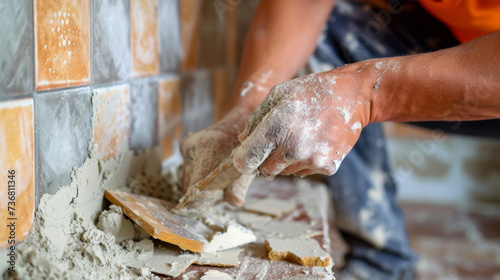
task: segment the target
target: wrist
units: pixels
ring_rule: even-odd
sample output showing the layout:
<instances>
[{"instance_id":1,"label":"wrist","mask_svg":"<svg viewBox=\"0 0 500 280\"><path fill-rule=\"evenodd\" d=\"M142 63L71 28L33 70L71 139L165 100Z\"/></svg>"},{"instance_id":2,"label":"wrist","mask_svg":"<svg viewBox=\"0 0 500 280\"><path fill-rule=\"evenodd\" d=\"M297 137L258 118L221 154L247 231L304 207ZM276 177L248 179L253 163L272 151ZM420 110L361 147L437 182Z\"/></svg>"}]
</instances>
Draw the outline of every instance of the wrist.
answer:
<instances>
[{"instance_id":1,"label":"wrist","mask_svg":"<svg viewBox=\"0 0 500 280\"><path fill-rule=\"evenodd\" d=\"M386 121L396 118L401 110L405 110L405 106L407 97L403 94L407 86L404 82L407 78L404 73L406 73L406 66L402 61L405 57L395 57L397 58L378 59L368 60L364 67L366 72L364 85L370 104L370 115L368 123L374 123Z\"/></svg>"},{"instance_id":2,"label":"wrist","mask_svg":"<svg viewBox=\"0 0 500 280\"><path fill-rule=\"evenodd\" d=\"M369 60L350 64L335 69L327 73L337 81L333 86L334 90L345 96L340 98L341 102L345 102L345 106L351 106L348 104L357 104L355 111L351 112L356 114L355 119L360 122L361 126L364 127L371 123L378 122L383 116L384 110L380 108L385 104L379 102L381 99L376 96L380 92L380 88L377 86L377 90L374 89L377 79L377 72L375 66L376 60Z\"/></svg>"},{"instance_id":3,"label":"wrist","mask_svg":"<svg viewBox=\"0 0 500 280\"><path fill-rule=\"evenodd\" d=\"M229 104L230 108L237 107L250 111L249 114L256 108L267 95L272 87L277 84L284 82L286 79L280 72L280 70L274 69L274 70L270 67L262 67L262 68L254 72L250 75L246 74L242 77L238 77L232 96L232 98Z\"/></svg>"}]
</instances>

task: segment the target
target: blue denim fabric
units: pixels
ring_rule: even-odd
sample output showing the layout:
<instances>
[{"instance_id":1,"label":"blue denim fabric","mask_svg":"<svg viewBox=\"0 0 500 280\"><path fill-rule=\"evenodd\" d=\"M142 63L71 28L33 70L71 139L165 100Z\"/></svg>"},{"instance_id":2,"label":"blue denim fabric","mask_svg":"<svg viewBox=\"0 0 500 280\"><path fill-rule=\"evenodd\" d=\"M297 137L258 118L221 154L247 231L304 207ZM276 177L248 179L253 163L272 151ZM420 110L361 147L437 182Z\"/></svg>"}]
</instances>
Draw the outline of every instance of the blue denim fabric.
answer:
<instances>
[{"instance_id":1,"label":"blue denim fabric","mask_svg":"<svg viewBox=\"0 0 500 280\"><path fill-rule=\"evenodd\" d=\"M384 136L380 123L368 125L362 132L358 142L344 160L336 174L325 178L332 191L336 216L336 224L341 234L351 248L346 257L347 264L340 279L379 279L383 280L398 279L414 279L414 268L417 258L410 247L402 213L396 202L396 186L389 166ZM309 64L314 72L325 71L347 64L368 59L397 56L432 51L459 44L446 27L432 17L414 1L405 1L389 0L386 7L378 8L369 4L359 2L338 0Z\"/></svg>"}]
</instances>

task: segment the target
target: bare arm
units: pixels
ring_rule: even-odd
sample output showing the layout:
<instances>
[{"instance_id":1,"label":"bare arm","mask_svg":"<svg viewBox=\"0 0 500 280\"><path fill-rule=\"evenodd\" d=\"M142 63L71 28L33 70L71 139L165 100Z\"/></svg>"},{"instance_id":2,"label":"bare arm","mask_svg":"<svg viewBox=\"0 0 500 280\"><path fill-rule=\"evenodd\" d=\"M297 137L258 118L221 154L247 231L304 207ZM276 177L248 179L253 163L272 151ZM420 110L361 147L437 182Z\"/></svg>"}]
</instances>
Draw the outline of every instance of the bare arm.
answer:
<instances>
[{"instance_id":1,"label":"bare arm","mask_svg":"<svg viewBox=\"0 0 500 280\"><path fill-rule=\"evenodd\" d=\"M287 80L293 77L305 63L314 50L318 38L333 7L334 0L264 0L261 1L252 21L245 44L235 89L228 114L218 122L211 126L186 138L181 145L181 149L184 159L184 188L187 189L206 176L240 144L237 137L244 128L245 122L250 114L266 95L271 87L276 84ZM225 200L234 205L242 205L248 186L253 178L253 175L244 175L231 184L225 191Z\"/></svg>"},{"instance_id":2,"label":"bare arm","mask_svg":"<svg viewBox=\"0 0 500 280\"><path fill-rule=\"evenodd\" d=\"M500 31L459 46L445 50L424 54L363 61L325 72L305 76L275 86L264 100L251 115L247 127L239 137L244 140L234 153L234 164L242 173L251 174L258 170L261 174L272 175L283 174L308 175L317 173L331 175L337 171L341 162L357 141L362 128L372 123L390 120L395 121L410 121L453 120L463 121L500 118Z\"/></svg>"},{"instance_id":3,"label":"bare arm","mask_svg":"<svg viewBox=\"0 0 500 280\"><path fill-rule=\"evenodd\" d=\"M334 0L267 0L260 2L250 26L243 50L242 58L234 92L230 105L244 107L251 112L261 102L272 86L290 79L300 70L314 51L319 36L330 14L334 4Z\"/></svg>"},{"instance_id":4,"label":"bare arm","mask_svg":"<svg viewBox=\"0 0 500 280\"><path fill-rule=\"evenodd\" d=\"M377 90L372 90L372 104L370 122L376 122L389 120L396 121L462 120L460 121L500 118L500 31L450 49L424 54L396 58L387 60L386 65L393 63L400 65L400 69L396 71L387 71L381 77ZM375 73L372 76L372 84L376 84L379 75Z\"/></svg>"}]
</instances>

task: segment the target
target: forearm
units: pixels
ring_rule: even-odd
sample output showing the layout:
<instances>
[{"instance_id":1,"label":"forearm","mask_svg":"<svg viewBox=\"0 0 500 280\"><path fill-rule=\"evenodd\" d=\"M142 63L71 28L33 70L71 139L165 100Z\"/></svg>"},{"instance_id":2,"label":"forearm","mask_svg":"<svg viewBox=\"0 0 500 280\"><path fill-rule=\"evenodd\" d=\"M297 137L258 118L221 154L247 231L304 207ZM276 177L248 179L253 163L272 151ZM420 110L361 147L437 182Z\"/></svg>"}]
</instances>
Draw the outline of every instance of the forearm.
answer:
<instances>
[{"instance_id":1,"label":"forearm","mask_svg":"<svg viewBox=\"0 0 500 280\"><path fill-rule=\"evenodd\" d=\"M230 107L237 106L244 107L251 112L266 95L271 87L278 83L288 80L294 76L305 63L314 50L318 38L331 11L334 0L296 0L292 1L286 0L261 1L252 21L243 50L242 59Z\"/></svg>"},{"instance_id":2,"label":"forearm","mask_svg":"<svg viewBox=\"0 0 500 280\"><path fill-rule=\"evenodd\" d=\"M381 60L378 68L374 65L369 79L373 82L368 84L372 99L370 123L384 121L461 121L500 118L500 51L500 32L496 32L469 43L445 50L429 53Z\"/></svg>"}]
</instances>

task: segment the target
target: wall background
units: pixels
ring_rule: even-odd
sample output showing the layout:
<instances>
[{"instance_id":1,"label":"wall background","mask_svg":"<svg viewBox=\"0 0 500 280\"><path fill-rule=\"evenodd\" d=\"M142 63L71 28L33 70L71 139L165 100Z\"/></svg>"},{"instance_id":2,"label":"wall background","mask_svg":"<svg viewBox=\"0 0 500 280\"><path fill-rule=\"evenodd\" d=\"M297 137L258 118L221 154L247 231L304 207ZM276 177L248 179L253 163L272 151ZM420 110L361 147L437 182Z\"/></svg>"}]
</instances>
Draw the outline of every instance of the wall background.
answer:
<instances>
[{"instance_id":1,"label":"wall background","mask_svg":"<svg viewBox=\"0 0 500 280\"><path fill-rule=\"evenodd\" d=\"M176 152L180 138L190 131L196 131L207 126L220 116L230 94L246 30L257 1L240 0L21 0L17 1L0 1L0 165L2 172L0 176L0 218L3 225L7 216L7 170L16 169L16 199L17 215L23 215L20 240L28 232L35 208L42 194L53 194L61 187L69 184L72 169L81 165L87 156L88 142L93 139L99 145L99 155L103 160L114 157L127 148L140 151L156 145L161 145L162 160L168 161Z\"/></svg>"}]
</instances>

